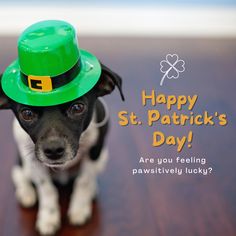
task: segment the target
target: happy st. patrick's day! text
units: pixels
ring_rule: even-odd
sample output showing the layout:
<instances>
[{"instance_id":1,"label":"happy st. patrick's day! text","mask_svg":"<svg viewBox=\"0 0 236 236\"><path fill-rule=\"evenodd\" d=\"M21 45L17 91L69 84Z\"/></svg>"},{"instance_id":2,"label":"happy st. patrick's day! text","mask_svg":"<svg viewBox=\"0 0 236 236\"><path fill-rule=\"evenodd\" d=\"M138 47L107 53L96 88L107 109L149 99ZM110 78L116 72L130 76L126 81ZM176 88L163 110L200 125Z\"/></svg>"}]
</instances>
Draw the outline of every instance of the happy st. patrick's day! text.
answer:
<instances>
[{"instance_id":1,"label":"happy st. patrick's day! text","mask_svg":"<svg viewBox=\"0 0 236 236\"><path fill-rule=\"evenodd\" d=\"M154 108L157 108L164 105L166 110L171 114L162 114L159 109L150 109L146 110L147 122L146 126L151 127L155 125L186 126L184 125L199 126L226 126L228 122L227 119L227 115L224 113L220 113L216 111L211 113L205 110L200 114L195 114L193 111L196 105L198 99L198 95L166 95L162 93L157 94L155 90L151 90L150 92L143 90L141 93L141 102L143 107L149 105ZM188 131L187 135L180 137L171 136L167 136L162 132L157 130L152 133L152 147L158 147L164 144L169 145L173 145L177 147L177 151L181 152L186 143L188 148L192 148L193 136L193 130ZM119 123L120 126L124 126L133 125L137 126L139 125L143 125L143 121L140 121L136 114L131 111L122 110L118 113ZM182 112L183 108L189 113L185 114ZM176 109L176 111L172 112L173 109Z\"/></svg>"}]
</instances>

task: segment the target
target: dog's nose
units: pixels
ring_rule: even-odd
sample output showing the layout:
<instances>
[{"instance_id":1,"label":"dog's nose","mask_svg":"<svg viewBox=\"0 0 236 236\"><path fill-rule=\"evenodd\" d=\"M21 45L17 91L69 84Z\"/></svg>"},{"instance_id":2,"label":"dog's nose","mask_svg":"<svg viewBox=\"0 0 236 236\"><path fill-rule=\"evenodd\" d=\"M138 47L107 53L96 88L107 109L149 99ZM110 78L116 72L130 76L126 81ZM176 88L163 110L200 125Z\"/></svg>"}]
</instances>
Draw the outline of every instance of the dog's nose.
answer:
<instances>
[{"instance_id":1,"label":"dog's nose","mask_svg":"<svg viewBox=\"0 0 236 236\"><path fill-rule=\"evenodd\" d=\"M64 144L63 140L52 140L54 141L49 141L44 145L43 146L43 150L46 157L52 160L57 160L61 158L64 155L65 151L65 142Z\"/></svg>"}]
</instances>

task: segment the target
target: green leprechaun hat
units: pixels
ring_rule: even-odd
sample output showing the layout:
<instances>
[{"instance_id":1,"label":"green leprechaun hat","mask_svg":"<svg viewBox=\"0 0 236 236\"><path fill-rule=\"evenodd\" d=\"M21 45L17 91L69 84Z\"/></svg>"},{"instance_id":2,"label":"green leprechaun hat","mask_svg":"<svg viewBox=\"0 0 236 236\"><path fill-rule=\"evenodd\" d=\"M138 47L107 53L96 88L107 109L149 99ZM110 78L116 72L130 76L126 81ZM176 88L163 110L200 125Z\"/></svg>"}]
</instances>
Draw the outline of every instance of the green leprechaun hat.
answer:
<instances>
[{"instance_id":1,"label":"green leprechaun hat","mask_svg":"<svg viewBox=\"0 0 236 236\"><path fill-rule=\"evenodd\" d=\"M101 67L99 61L95 56L88 52L79 48L75 30L73 26L63 21L53 20L49 20L36 23L27 28L21 35L18 40L18 58L4 71L1 82L3 90L8 97L15 101L26 105L37 106L50 106L60 104L71 101L83 95L93 88L99 79L101 72Z\"/></svg>"}]
</instances>

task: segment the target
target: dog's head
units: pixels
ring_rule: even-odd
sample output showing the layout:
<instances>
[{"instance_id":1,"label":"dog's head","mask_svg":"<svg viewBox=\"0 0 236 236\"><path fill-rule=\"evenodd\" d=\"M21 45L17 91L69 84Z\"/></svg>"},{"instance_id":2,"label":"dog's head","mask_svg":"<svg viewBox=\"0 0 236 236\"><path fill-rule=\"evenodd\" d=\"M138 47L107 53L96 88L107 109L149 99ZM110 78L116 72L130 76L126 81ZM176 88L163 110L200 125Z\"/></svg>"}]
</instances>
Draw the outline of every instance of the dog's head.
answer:
<instances>
[{"instance_id":1,"label":"dog's head","mask_svg":"<svg viewBox=\"0 0 236 236\"><path fill-rule=\"evenodd\" d=\"M35 145L35 154L37 159L49 165L62 164L69 160L72 160L76 155L79 148L79 142L81 134L85 131L91 121L95 104L98 97L103 96L112 92L116 86L119 90L122 100L124 100L122 89L122 81L119 75L118 75L102 64L102 72L99 80L95 87L83 96L70 102L59 105L46 107L37 107L20 104L8 98L4 93L0 85L0 109L11 109L15 115L23 129L28 133Z\"/></svg>"}]
</instances>

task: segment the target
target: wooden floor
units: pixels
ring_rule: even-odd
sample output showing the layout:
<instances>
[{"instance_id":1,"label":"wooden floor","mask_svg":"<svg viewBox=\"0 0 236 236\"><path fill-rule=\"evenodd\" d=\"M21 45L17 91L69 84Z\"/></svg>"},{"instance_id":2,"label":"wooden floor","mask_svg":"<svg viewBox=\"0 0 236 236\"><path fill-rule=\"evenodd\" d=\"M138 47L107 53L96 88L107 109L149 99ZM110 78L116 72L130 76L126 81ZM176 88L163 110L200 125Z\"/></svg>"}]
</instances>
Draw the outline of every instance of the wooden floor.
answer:
<instances>
[{"instance_id":1,"label":"wooden floor","mask_svg":"<svg viewBox=\"0 0 236 236\"><path fill-rule=\"evenodd\" d=\"M73 227L69 225L66 216L70 187L63 191L61 198L63 219L61 229L57 235L70 236L74 235L87 236L183 236L236 236L236 145L235 141L236 115L236 77L236 39L173 39L89 38L80 38L80 46L93 52L107 65L119 73L124 78L124 90L126 102L122 103L117 92L106 98L111 112L112 125L108 141L110 153L110 159L107 169L99 178L100 191L94 206L94 213L90 222L82 227ZM143 88L150 92L151 89L168 94L200 95L194 110L197 113L204 111L226 113L228 118L228 125L224 127L193 127L155 126L149 129L145 126L125 127L119 127L117 113L121 110L136 111L141 119L145 118L145 109L141 107L141 98L140 93ZM16 160L16 148L12 137L11 128L12 114L7 111L0 111L0 120L0 236L30 236L37 235L34 229L37 207L30 209L23 209L17 204L14 194L14 189L10 176L11 169ZM205 157L207 161L206 168L212 167L212 172L210 176L194 175L132 175L132 169L143 167L138 163L139 157L170 158L174 159L178 155L185 158L190 156ZM151 146L151 133L156 130L177 136L186 134L191 128L194 132L194 136L191 150L185 147L179 155L176 151L176 147L169 147L165 145L155 148ZM160 61L164 59L167 53L177 53L186 63L186 70L178 80L166 80L162 89L158 84L162 75L159 66ZM0 72L16 57L16 38L0 37ZM169 167L176 167L176 164L169 164Z\"/></svg>"}]
</instances>

